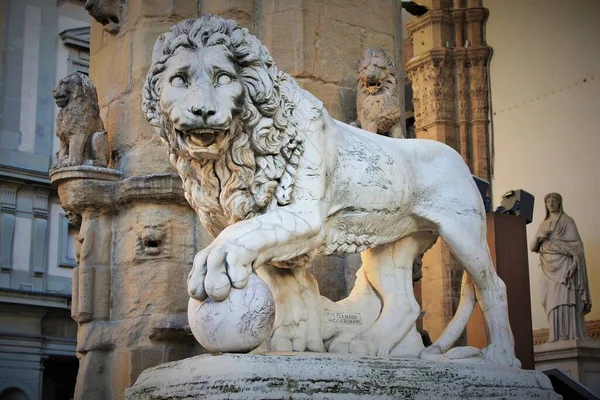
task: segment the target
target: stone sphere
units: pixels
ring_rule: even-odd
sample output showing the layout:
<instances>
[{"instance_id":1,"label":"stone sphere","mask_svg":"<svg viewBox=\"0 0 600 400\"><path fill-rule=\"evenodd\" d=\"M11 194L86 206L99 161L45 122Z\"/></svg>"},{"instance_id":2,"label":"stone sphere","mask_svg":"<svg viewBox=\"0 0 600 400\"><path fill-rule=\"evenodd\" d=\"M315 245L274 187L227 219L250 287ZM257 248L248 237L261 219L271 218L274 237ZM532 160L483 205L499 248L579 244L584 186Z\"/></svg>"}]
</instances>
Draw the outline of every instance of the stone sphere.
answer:
<instances>
[{"instance_id":1,"label":"stone sphere","mask_svg":"<svg viewBox=\"0 0 600 400\"><path fill-rule=\"evenodd\" d=\"M272 331L275 315L275 303L271 292L267 285L253 272L249 278L247 286L243 289L232 288L228 298L220 302L216 302L208 298L204 301L200 301L190 298L188 305L188 317L191 330L197 341L207 350L213 352L231 352L244 353L253 350L265 341Z\"/></svg>"}]
</instances>

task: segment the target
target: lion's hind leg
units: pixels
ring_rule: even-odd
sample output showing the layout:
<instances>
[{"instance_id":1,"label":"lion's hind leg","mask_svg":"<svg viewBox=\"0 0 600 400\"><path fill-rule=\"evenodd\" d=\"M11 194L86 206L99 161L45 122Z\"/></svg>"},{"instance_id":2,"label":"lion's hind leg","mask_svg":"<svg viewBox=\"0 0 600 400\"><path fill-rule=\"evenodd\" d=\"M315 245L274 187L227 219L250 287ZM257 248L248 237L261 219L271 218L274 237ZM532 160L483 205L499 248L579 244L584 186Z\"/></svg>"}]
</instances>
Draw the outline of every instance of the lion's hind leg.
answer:
<instances>
[{"instance_id":1,"label":"lion's hind leg","mask_svg":"<svg viewBox=\"0 0 600 400\"><path fill-rule=\"evenodd\" d=\"M478 214L464 215L460 218L449 218L438 221L440 235L450 247L455 255L462 264L470 278L463 280L463 285L468 285L471 279L474 286L477 301L483 313L489 345L483 352L485 358L502 365L521 366L519 361L514 355L514 341L508 318L508 309L505 284L495 272L485 237L486 222ZM431 347L443 352L449 348L465 327L468 317L459 303L459 308L453 319L436 342ZM468 311L470 307L463 307ZM463 288L468 291L473 289Z\"/></svg>"},{"instance_id":2,"label":"lion's hind leg","mask_svg":"<svg viewBox=\"0 0 600 400\"><path fill-rule=\"evenodd\" d=\"M414 296L412 276L412 267L414 259L423 251L431 246L438 237L428 232L421 232L412 234L395 242L362 252L363 265L369 282L381 297L383 305L379 318L369 329L354 338L349 345L350 352L356 354L375 355L384 357L390 355L393 349L395 354L401 354L405 356L416 356L424 348L415 324L420 314L421 309ZM394 349L400 342L407 343L406 348Z\"/></svg>"}]
</instances>

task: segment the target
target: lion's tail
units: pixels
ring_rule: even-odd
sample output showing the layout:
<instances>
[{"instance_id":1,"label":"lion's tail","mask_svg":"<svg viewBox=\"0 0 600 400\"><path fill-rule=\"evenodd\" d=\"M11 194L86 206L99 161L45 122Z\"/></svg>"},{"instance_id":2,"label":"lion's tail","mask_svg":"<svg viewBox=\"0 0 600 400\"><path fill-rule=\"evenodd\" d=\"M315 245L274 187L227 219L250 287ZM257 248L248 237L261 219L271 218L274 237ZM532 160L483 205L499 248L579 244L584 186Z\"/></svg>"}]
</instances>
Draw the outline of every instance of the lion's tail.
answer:
<instances>
[{"instance_id":1,"label":"lion's tail","mask_svg":"<svg viewBox=\"0 0 600 400\"><path fill-rule=\"evenodd\" d=\"M462 282L461 294L457 311L441 335L432 346L439 348L443 354L453 345L463 332L474 309L476 302L475 290L474 285L469 275L464 271Z\"/></svg>"}]
</instances>

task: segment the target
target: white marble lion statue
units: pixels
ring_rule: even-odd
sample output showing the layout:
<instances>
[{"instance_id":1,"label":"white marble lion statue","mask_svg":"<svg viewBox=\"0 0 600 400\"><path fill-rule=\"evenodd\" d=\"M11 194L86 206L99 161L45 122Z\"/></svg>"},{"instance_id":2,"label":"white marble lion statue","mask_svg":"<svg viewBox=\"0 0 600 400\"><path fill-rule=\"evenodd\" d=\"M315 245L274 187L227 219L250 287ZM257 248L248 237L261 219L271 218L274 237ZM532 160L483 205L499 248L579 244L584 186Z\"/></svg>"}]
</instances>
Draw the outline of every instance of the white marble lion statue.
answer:
<instances>
[{"instance_id":1,"label":"white marble lion statue","mask_svg":"<svg viewBox=\"0 0 600 400\"><path fill-rule=\"evenodd\" d=\"M253 269L265 280L275 297L277 317L269 346L270 350L323 351L379 356L408 355L427 358L443 355L461 334L477 301L483 312L490 345L482 352L484 359L504 365L518 366L508 316L505 286L494 270L487 245L484 205L468 168L454 149L433 140L399 140L373 134L334 120L316 97L298 87L288 74L278 71L266 47L246 29L231 21L207 14L198 19L181 21L156 41L144 91L142 110L168 147L171 160L182 179L186 198L215 240L196 255L187 283L191 298L221 301L227 298L232 288L244 288ZM415 257L433 245L442 236L466 270L459 309L437 342L424 349L414 325L421 312L412 290L412 265ZM361 252L363 264L357 275L357 284L348 298L336 304L319 296L315 280L305 269L315 255ZM358 324L336 325L336 312L344 318L355 314Z\"/></svg>"}]
</instances>

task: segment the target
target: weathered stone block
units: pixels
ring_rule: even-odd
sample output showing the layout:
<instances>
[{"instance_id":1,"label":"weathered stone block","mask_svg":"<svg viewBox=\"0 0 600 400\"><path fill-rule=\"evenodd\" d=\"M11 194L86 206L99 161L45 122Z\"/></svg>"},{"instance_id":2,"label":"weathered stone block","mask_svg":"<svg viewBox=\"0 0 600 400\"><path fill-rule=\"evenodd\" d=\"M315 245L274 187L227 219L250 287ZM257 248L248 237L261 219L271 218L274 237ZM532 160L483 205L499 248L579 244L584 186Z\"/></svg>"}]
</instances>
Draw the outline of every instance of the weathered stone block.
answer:
<instances>
[{"instance_id":1,"label":"weathered stone block","mask_svg":"<svg viewBox=\"0 0 600 400\"><path fill-rule=\"evenodd\" d=\"M139 108L141 103L142 95L141 90L129 93L118 100L111 103L108 107L106 126L114 164L127 176L167 172L172 170L167 154L166 149L152 127L146 120L144 115Z\"/></svg>"},{"instance_id":2,"label":"weathered stone block","mask_svg":"<svg viewBox=\"0 0 600 400\"><path fill-rule=\"evenodd\" d=\"M385 49L388 54L393 55L394 53L394 39L393 35L388 34L374 31L365 30L363 33L362 44L363 49L374 48L379 47Z\"/></svg>"},{"instance_id":3,"label":"weathered stone block","mask_svg":"<svg viewBox=\"0 0 600 400\"><path fill-rule=\"evenodd\" d=\"M113 269L113 285L112 290L113 302L112 319L132 318L157 313L185 313L188 297L186 289L186 277L191 267L191 262L197 247L194 231L196 230L196 218L190 208L184 205L172 204L139 204L122 212L115 220L115 247L114 252L119 261L119 265Z\"/></svg>"},{"instance_id":4,"label":"weathered stone block","mask_svg":"<svg viewBox=\"0 0 600 400\"><path fill-rule=\"evenodd\" d=\"M291 70L295 69L297 61L294 49L297 46L293 43L296 40L302 44L302 26L296 26L295 22L297 23L302 20L294 17L297 13L290 12L275 15L277 16L269 15L265 17L266 30L270 33L268 34L269 42L269 47L273 49L273 52L276 63L283 68Z\"/></svg>"},{"instance_id":5,"label":"weathered stone block","mask_svg":"<svg viewBox=\"0 0 600 400\"><path fill-rule=\"evenodd\" d=\"M131 176L166 173L175 171L169 160L168 152L157 135L149 138L143 147L137 147L122 156L119 161L120 167L125 176Z\"/></svg>"},{"instance_id":6,"label":"weathered stone block","mask_svg":"<svg viewBox=\"0 0 600 400\"><path fill-rule=\"evenodd\" d=\"M343 110L341 104L340 94L341 88L337 85L320 82L309 79L298 79L297 82L300 87L310 92L322 102L332 117L338 119L343 120Z\"/></svg>"},{"instance_id":7,"label":"weathered stone block","mask_svg":"<svg viewBox=\"0 0 600 400\"><path fill-rule=\"evenodd\" d=\"M364 2L359 2L352 0L335 0L326 2L323 8L323 15L329 19L345 23L350 25L384 33L392 35L394 27L393 22L394 13L392 0L379 0Z\"/></svg>"},{"instance_id":8,"label":"weathered stone block","mask_svg":"<svg viewBox=\"0 0 600 400\"><path fill-rule=\"evenodd\" d=\"M264 14L273 14L290 12L297 11L310 10L312 4L306 4L308 3L312 3L311 1L295 0L274 0L276 1L268 0L257 0L261 3L262 10Z\"/></svg>"},{"instance_id":9,"label":"weathered stone block","mask_svg":"<svg viewBox=\"0 0 600 400\"><path fill-rule=\"evenodd\" d=\"M126 30L132 29L137 30L137 26L141 18L168 17L177 17L177 19L194 18L198 18L198 3L194 1L184 0L130 0L128 4L127 11Z\"/></svg>"},{"instance_id":10,"label":"weathered stone block","mask_svg":"<svg viewBox=\"0 0 600 400\"><path fill-rule=\"evenodd\" d=\"M102 25L92 20L90 24L90 37L91 41L90 46L90 56L97 54L104 46L104 40L103 35L104 29Z\"/></svg>"},{"instance_id":11,"label":"weathered stone block","mask_svg":"<svg viewBox=\"0 0 600 400\"><path fill-rule=\"evenodd\" d=\"M112 393L112 398L123 398L125 389L131 386L135 381L138 375L133 376L132 371L132 350L121 348L115 350L110 357L110 369Z\"/></svg>"},{"instance_id":12,"label":"weathered stone block","mask_svg":"<svg viewBox=\"0 0 600 400\"><path fill-rule=\"evenodd\" d=\"M218 1L203 1L199 2L199 15L206 14L216 14L228 19L232 19L239 23L242 26L247 28L252 32L254 29L254 22L253 17L254 13L255 1L243 0L222 0ZM271 4L271 2L265 2Z\"/></svg>"},{"instance_id":13,"label":"weathered stone block","mask_svg":"<svg viewBox=\"0 0 600 400\"><path fill-rule=\"evenodd\" d=\"M356 71L355 68L356 62L362 55L363 49L361 44L362 30L360 27L350 25L326 18L322 18L321 25L315 46L316 48L316 61L315 65L314 76L319 79L329 83L334 83L342 86L351 87L355 86Z\"/></svg>"},{"instance_id":14,"label":"weathered stone block","mask_svg":"<svg viewBox=\"0 0 600 400\"><path fill-rule=\"evenodd\" d=\"M136 26L135 31L131 33L130 38L132 45L131 65L129 67L134 78L132 84L135 90L140 92L143 87L147 73L152 61L152 53L155 41L160 35L168 31L173 24L182 19L178 17L170 17L170 18L158 20L146 20ZM137 103L138 109L141 102L141 97L139 102Z\"/></svg>"},{"instance_id":15,"label":"weathered stone block","mask_svg":"<svg viewBox=\"0 0 600 400\"><path fill-rule=\"evenodd\" d=\"M91 56L90 63L90 76L92 80L97 87L99 104L101 108L120 97L131 88L131 83L130 68L126 67L130 65L131 50L130 42L122 40L112 37L104 47L95 54ZM114 64L125 66L116 70L113 67Z\"/></svg>"}]
</instances>

